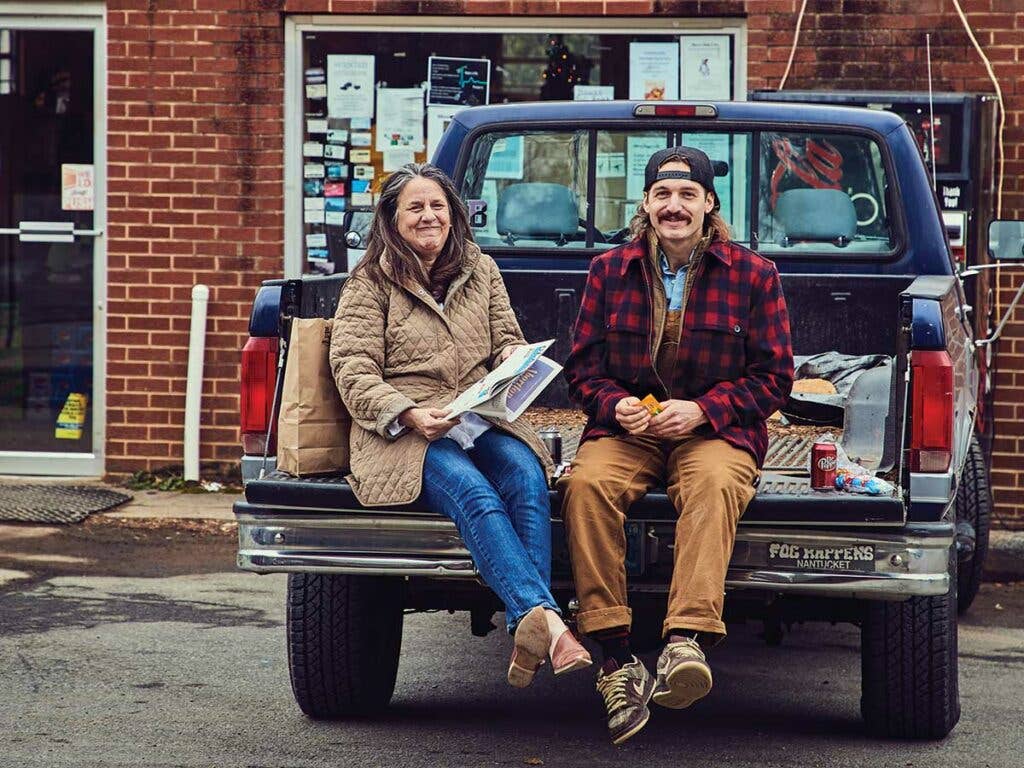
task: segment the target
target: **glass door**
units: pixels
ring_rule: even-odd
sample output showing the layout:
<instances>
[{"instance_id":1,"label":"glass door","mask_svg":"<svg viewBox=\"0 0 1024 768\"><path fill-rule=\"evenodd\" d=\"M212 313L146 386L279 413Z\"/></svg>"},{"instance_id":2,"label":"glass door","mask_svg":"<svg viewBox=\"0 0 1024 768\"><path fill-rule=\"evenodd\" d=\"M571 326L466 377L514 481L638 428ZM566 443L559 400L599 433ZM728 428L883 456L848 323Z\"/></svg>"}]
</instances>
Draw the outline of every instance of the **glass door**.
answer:
<instances>
[{"instance_id":1,"label":"glass door","mask_svg":"<svg viewBox=\"0 0 1024 768\"><path fill-rule=\"evenodd\" d=\"M97 423L96 399L102 397L102 364L97 369L96 334L102 335L97 292L102 290L102 263L97 256L97 212L104 210L97 184L103 150L97 139L97 122L104 114L98 108L97 26L54 19L0 17L0 187L0 474L101 474L102 425Z\"/></svg>"}]
</instances>

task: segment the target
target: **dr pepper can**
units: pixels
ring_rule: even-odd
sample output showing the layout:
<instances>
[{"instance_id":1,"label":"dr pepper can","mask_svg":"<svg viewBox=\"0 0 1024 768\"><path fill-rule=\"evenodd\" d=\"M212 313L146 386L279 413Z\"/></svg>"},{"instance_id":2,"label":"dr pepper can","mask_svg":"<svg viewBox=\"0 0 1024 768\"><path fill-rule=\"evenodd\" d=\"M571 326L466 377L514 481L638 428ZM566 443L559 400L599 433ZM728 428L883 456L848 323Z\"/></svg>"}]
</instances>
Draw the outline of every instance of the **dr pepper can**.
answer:
<instances>
[{"instance_id":1,"label":"dr pepper can","mask_svg":"<svg viewBox=\"0 0 1024 768\"><path fill-rule=\"evenodd\" d=\"M810 483L812 490L835 490L835 483L837 463L837 450L834 442L818 440L812 445L811 454L811 470Z\"/></svg>"}]
</instances>

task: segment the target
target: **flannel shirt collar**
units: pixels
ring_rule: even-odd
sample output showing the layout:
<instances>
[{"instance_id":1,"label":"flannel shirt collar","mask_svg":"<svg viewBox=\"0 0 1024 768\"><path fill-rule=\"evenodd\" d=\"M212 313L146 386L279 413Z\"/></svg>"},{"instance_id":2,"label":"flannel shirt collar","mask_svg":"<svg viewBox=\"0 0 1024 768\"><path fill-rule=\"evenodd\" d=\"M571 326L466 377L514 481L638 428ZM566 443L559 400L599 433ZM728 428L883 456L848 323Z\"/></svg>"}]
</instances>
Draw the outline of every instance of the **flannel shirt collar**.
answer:
<instances>
[{"instance_id":1,"label":"flannel shirt collar","mask_svg":"<svg viewBox=\"0 0 1024 768\"><path fill-rule=\"evenodd\" d=\"M639 236L622 247L622 263L620 273L623 277L632 264L647 257L648 253L647 245L645 236ZM697 244L695 256L699 255L701 251L713 255L726 266L732 266L732 256L728 244L710 240L710 234ZM658 241L652 236L650 240L652 246Z\"/></svg>"}]
</instances>

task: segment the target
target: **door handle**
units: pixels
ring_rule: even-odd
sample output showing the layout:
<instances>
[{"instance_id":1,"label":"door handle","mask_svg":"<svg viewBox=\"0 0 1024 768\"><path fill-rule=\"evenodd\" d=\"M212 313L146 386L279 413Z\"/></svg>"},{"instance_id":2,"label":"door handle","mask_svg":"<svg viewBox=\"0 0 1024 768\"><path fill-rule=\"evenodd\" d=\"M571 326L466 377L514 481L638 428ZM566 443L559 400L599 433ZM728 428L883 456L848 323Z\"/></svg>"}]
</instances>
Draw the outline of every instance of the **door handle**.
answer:
<instances>
[{"instance_id":1,"label":"door handle","mask_svg":"<svg viewBox=\"0 0 1024 768\"><path fill-rule=\"evenodd\" d=\"M74 222L28 221L20 221L17 229L11 228L0 228L0 235L18 235L19 241L26 242L73 243L76 236L83 237L97 237L103 235L103 228L81 230L75 229Z\"/></svg>"}]
</instances>

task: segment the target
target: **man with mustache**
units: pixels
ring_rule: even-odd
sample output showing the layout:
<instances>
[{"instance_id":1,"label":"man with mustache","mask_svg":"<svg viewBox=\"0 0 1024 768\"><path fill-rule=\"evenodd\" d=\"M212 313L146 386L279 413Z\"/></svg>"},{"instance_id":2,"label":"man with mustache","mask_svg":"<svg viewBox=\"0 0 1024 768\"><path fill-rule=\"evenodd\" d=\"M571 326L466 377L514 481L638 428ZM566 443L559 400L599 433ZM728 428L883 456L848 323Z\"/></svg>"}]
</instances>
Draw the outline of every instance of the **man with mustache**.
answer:
<instances>
[{"instance_id":1,"label":"man with mustache","mask_svg":"<svg viewBox=\"0 0 1024 768\"><path fill-rule=\"evenodd\" d=\"M641 730L649 718L649 701L671 708L685 708L711 691L712 675L703 650L724 639L724 584L738 521L752 497L768 443L765 419L784 402L792 386L793 367L788 317L775 264L729 239L729 228L720 215L712 162L702 150L680 146L657 151L646 164L644 196L631 223L632 241L593 259L565 371L571 394L589 416L575 460L560 482L564 495L562 508L580 607L578 627L600 645L604 659L596 684L606 703L611 739L618 745ZM674 565L663 632L666 643L652 675L630 650L631 615L626 590L624 521L630 505L658 486L664 486L678 514L675 534Z\"/></svg>"}]
</instances>

